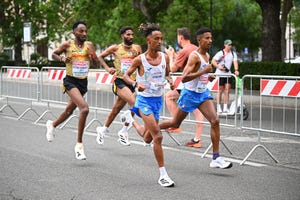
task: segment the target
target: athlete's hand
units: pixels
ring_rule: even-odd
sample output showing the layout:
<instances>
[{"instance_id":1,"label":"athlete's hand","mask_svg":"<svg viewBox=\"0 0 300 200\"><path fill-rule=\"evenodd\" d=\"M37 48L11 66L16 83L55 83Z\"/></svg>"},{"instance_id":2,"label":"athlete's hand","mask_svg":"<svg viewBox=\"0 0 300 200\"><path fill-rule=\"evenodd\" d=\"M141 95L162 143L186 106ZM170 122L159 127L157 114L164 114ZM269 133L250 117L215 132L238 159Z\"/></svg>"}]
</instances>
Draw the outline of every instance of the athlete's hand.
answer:
<instances>
[{"instance_id":1,"label":"athlete's hand","mask_svg":"<svg viewBox=\"0 0 300 200\"><path fill-rule=\"evenodd\" d=\"M139 92L143 92L146 88L143 84L139 83L136 84L136 88L137 88Z\"/></svg>"},{"instance_id":2,"label":"athlete's hand","mask_svg":"<svg viewBox=\"0 0 300 200\"><path fill-rule=\"evenodd\" d=\"M208 79L211 83L216 77L213 75L209 75L208 78Z\"/></svg>"},{"instance_id":3,"label":"athlete's hand","mask_svg":"<svg viewBox=\"0 0 300 200\"><path fill-rule=\"evenodd\" d=\"M108 70L108 73L112 75L116 72L116 69L112 67L111 66Z\"/></svg>"},{"instance_id":4,"label":"athlete's hand","mask_svg":"<svg viewBox=\"0 0 300 200\"><path fill-rule=\"evenodd\" d=\"M212 64L207 64L209 65L206 65L204 70L205 70L206 73L210 73L214 71L213 70Z\"/></svg>"}]
</instances>

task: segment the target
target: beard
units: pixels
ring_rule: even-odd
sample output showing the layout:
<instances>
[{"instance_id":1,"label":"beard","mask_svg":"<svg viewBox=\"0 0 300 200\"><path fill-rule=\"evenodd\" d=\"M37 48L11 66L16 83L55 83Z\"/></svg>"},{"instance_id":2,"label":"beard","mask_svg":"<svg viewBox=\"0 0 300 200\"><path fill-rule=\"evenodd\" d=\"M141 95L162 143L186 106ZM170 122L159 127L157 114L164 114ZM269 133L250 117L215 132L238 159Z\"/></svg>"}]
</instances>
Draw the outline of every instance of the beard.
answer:
<instances>
[{"instance_id":1,"label":"beard","mask_svg":"<svg viewBox=\"0 0 300 200\"><path fill-rule=\"evenodd\" d=\"M124 44L129 46L133 44L133 40L130 40L124 39Z\"/></svg>"}]
</instances>

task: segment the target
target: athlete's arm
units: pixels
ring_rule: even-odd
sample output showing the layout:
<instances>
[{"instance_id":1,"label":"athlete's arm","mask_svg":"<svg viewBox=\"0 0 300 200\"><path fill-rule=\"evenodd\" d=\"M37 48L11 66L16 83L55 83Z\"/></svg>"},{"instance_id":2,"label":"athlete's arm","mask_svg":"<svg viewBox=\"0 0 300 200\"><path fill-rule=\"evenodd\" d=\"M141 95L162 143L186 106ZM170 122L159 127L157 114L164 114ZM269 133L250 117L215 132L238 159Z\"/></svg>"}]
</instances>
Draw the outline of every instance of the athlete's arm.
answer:
<instances>
[{"instance_id":1,"label":"athlete's arm","mask_svg":"<svg viewBox=\"0 0 300 200\"><path fill-rule=\"evenodd\" d=\"M56 49L54 51L52 54L52 56L53 60L65 62L66 64L66 62L70 62L71 60L72 59L65 56L59 56L63 53L65 53L70 46L70 41L67 41L63 43Z\"/></svg>"},{"instance_id":2,"label":"athlete's arm","mask_svg":"<svg viewBox=\"0 0 300 200\"><path fill-rule=\"evenodd\" d=\"M170 89L173 90L174 90L175 87L174 86L172 77L170 75L170 63L169 65L170 61L169 57L166 53L164 56L165 56L166 64L166 69L165 78L168 82L170 86Z\"/></svg>"},{"instance_id":3,"label":"athlete's arm","mask_svg":"<svg viewBox=\"0 0 300 200\"><path fill-rule=\"evenodd\" d=\"M116 68L110 67L109 67L107 63L106 63L104 58L108 56L109 55L113 54L117 51L118 47L118 45L114 44L116 45L113 45L109 47L98 56L99 59L101 64L105 69L105 70L111 74L114 74L116 70L114 69Z\"/></svg>"},{"instance_id":4,"label":"athlete's arm","mask_svg":"<svg viewBox=\"0 0 300 200\"><path fill-rule=\"evenodd\" d=\"M137 56L139 57L134 58L130 67L128 68L123 77L123 80L129 84L133 86L138 88L139 91L141 91L145 90L145 86L140 83L139 83L132 79L131 78L130 76L137 70L137 74L138 72L140 75L144 74L141 58L141 56Z\"/></svg>"}]
</instances>

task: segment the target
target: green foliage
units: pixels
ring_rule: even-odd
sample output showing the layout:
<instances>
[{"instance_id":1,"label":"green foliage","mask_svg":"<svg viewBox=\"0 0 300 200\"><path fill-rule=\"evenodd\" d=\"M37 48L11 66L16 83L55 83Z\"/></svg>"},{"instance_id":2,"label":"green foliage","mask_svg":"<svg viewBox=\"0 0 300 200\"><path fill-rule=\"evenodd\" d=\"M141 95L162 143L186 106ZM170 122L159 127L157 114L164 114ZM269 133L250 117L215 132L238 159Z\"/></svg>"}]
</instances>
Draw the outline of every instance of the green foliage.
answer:
<instances>
[{"instance_id":1,"label":"green foliage","mask_svg":"<svg viewBox=\"0 0 300 200\"><path fill-rule=\"evenodd\" d=\"M240 77L244 76L245 75L273 75L292 76L296 76L300 74L300 64L298 63L294 63L274 62L241 62L243 63L239 63L239 67ZM253 90L259 90L260 85L259 80L260 79L253 79L252 86ZM249 83L244 84L249 86Z\"/></svg>"}]
</instances>

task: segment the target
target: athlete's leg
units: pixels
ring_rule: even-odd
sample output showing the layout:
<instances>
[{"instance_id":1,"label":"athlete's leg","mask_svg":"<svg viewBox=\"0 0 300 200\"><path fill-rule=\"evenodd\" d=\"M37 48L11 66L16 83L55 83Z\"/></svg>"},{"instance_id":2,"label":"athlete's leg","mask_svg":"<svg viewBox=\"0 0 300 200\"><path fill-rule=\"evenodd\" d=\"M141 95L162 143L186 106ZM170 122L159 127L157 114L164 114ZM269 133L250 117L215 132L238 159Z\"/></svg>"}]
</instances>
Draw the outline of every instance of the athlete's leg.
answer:
<instances>
[{"instance_id":1,"label":"athlete's leg","mask_svg":"<svg viewBox=\"0 0 300 200\"><path fill-rule=\"evenodd\" d=\"M169 90L165 95L165 97L166 105L171 116L173 117L175 113L175 109L177 106L176 101L178 100L179 96L179 94L177 90Z\"/></svg>"},{"instance_id":2,"label":"athlete's leg","mask_svg":"<svg viewBox=\"0 0 300 200\"><path fill-rule=\"evenodd\" d=\"M78 143L82 143L82 138L87 116L89 112L89 108L87 103L83 97L80 92L77 88L73 88L70 90L66 91L72 101L78 108L80 112L79 116L78 125L78 134L77 141Z\"/></svg>"}]
</instances>

